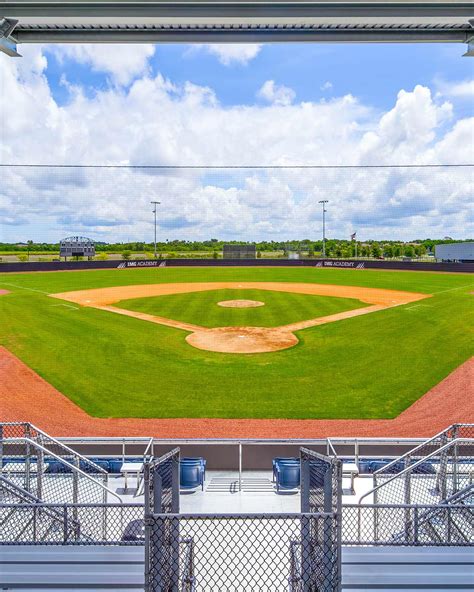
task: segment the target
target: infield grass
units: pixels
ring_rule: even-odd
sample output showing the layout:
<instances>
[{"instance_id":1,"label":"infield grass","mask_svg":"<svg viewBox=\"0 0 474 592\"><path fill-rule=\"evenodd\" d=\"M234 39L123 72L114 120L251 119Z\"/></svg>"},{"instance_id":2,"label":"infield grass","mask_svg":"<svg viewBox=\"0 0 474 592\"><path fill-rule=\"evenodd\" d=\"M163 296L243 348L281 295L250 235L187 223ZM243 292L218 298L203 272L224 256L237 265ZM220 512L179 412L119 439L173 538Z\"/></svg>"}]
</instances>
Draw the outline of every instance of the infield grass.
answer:
<instances>
[{"instance_id":1,"label":"infield grass","mask_svg":"<svg viewBox=\"0 0 474 592\"><path fill-rule=\"evenodd\" d=\"M20 274L0 274L0 287L12 292L0 298L0 343L90 414L100 417L344 418L393 418L474 354L474 280L473 275L302 268L166 268ZM298 333L300 343L293 348L272 353L248 355L222 354L195 349L184 341L187 332L91 308L71 307L47 296L51 293L110 286L195 281L280 281L362 286L419 292L434 295L424 301L307 329Z\"/></svg>"},{"instance_id":2,"label":"infield grass","mask_svg":"<svg viewBox=\"0 0 474 592\"><path fill-rule=\"evenodd\" d=\"M253 289L221 289L215 290L125 300L118 302L115 306L131 310L181 321L210 328L218 327L243 326L274 327L363 307L368 305L360 300ZM253 308L230 308L218 306L220 301L244 299L263 302L264 306Z\"/></svg>"}]
</instances>

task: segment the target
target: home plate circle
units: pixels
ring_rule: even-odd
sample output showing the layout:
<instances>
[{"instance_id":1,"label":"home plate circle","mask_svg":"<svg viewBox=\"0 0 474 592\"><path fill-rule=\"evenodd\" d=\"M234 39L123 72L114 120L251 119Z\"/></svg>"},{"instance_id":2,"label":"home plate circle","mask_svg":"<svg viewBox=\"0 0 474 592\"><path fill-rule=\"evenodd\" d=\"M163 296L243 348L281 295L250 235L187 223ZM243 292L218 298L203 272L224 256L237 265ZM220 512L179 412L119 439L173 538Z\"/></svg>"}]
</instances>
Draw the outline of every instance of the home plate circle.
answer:
<instances>
[{"instance_id":1,"label":"home plate circle","mask_svg":"<svg viewBox=\"0 0 474 592\"><path fill-rule=\"evenodd\" d=\"M241 299L235 300L230 300L218 302L218 306L224 307L235 308L250 308L264 306L265 302L251 300Z\"/></svg>"},{"instance_id":2,"label":"home plate circle","mask_svg":"<svg viewBox=\"0 0 474 592\"><path fill-rule=\"evenodd\" d=\"M205 329L192 333L186 337L187 344L202 350L225 353L237 353L244 354L272 352L292 347L298 343L298 339L292 332L279 328L247 327L219 327L221 328Z\"/></svg>"}]
</instances>

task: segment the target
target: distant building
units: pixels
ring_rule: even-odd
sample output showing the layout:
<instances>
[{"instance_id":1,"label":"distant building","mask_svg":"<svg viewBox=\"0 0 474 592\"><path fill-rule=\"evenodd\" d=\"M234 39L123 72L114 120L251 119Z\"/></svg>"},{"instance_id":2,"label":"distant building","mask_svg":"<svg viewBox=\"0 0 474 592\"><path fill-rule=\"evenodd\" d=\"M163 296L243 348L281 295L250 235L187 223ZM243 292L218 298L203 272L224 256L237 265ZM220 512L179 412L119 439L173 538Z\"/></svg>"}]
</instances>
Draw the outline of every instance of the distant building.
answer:
<instances>
[{"instance_id":1,"label":"distant building","mask_svg":"<svg viewBox=\"0 0 474 592\"><path fill-rule=\"evenodd\" d=\"M223 249L223 259L256 259L256 244L224 244Z\"/></svg>"},{"instance_id":2,"label":"distant building","mask_svg":"<svg viewBox=\"0 0 474 592\"><path fill-rule=\"evenodd\" d=\"M457 262L474 262L474 242L465 242L461 243L440 244L435 245L435 256L437 260Z\"/></svg>"},{"instance_id":3,"label":"distant building","mask_svg":"<svg viewBox=\"0 0 474 592\"><path fill-rule=\"evenodd\" d=\"M95 243L89 238L78 236L74 236L60 240L60 257L64 257L66 259L69 257L86 257L90 259L95 256Z\"/></svg>"}]
</instances>

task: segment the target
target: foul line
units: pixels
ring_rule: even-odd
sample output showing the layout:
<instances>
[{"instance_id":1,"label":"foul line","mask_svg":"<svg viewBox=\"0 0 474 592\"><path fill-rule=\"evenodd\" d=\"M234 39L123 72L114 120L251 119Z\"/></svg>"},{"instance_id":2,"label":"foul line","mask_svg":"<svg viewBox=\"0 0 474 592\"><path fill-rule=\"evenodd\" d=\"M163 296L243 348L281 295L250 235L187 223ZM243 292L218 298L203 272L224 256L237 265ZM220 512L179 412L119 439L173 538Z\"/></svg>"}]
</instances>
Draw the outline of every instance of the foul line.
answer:
<instances>
[{"instance_id":1,"label":"foul line","mask_svg":"<svg viewBox=\"0 0 474 592\"><path fill-rule=\"evenodd\" d=\"M40 290L17 285L10 283L4 282L0 282L0 284L9 286L14 287L20 289L32 291L43 294L47 295L51 294L49 293L48 292Z\"/></svg>"},{"instance_id":2,"label":"foul line","mask_svg":"<svg viewBox=\"0 0 474 592\"><path fill-rule=\"evenodd\" d=\"M465 288L474 287L474 283L472 283L467 285L466 285L448 289L442 290L437 292L433 292L433 295L457 290Z\"/></svg>"},{"instance_id":3,"label":"foul line","mask_svg":"<svg viewBox=\"0 0 474 592\"><path fill-rule=\"evenodd\" d=\"M79 307L71 306L73 305L63 304L56 304L52 305L49 305L53 307L57 307L61 306L75 310L79 310Z\"/></svg>"}]
</instances>

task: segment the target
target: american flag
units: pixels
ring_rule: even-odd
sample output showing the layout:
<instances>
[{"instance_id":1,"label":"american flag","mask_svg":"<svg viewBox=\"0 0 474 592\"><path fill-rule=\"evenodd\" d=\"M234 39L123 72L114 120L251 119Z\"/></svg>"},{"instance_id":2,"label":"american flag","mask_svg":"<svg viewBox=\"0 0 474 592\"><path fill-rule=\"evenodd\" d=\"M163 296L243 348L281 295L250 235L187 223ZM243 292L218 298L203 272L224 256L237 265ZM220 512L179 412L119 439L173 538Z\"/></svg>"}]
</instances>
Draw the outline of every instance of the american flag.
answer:
<instances>
[{"instance_id":1,"label":"american flag","mask_svg":"<svg viewBox=\"0 0 474 592\"><path fill-rule=\"evenodd\" d=\"M356 238L356 234L358 233L354 232L355 233L351 234L351 240L355 240Z\"/></svg>"}]
</instances>

